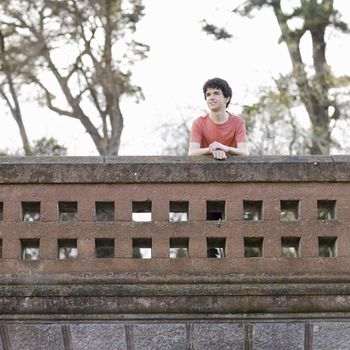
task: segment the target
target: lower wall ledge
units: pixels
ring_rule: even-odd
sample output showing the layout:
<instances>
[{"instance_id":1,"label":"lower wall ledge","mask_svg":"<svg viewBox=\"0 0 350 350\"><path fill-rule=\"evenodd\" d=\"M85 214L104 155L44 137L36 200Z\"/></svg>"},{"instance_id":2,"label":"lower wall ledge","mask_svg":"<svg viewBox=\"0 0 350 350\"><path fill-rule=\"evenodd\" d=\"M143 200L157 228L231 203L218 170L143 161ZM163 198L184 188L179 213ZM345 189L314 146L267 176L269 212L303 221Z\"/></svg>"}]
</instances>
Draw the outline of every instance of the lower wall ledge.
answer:
<instances>
[{"instance_id":1,"label":"lower wall ledge","mask_svg":"<svg viewBox=\"0 0 350 350\"><path fill-rule=\"evenodd\" d=\"M329 322L349 322L350 327L350 312L346 313L342 312L334 312L332 313L265 313L261 314L257 313L231 314L160 314L14 314L0 315L0 324L11 324L19 322L29 324L117 324L124 324L147 323L152 324L161 322L174 323L216 323L259 322L267 323L274 322L285 322L289 323L300 322L322 322L326 320Z\"/></svg>"},{"instance_id":2,"label":"lower wall ledge","mask_svg":"<svg viewBox=\"0 0 350 350\"><path fill-rule=\"evenodd\" d=\"M185 315L190 318L200 319L213 318L246 318L259 316L263 318L290 317L296 318L315 317L319 316L332 318L341 316L347 318L350 313L350 298L349 285L334 284L300 285L255 285L235 286L231 289L226 285L165 285L147 285L109 286L108 287L96 285L92 286L42 286L10 286L0 288L0 319L34 319L38 318L51 319L88 319L92 320L107 319L137 319L146 315L149 319L158 318L161 314L163 319L176 319Z\"/></svg>"}]
</instances>

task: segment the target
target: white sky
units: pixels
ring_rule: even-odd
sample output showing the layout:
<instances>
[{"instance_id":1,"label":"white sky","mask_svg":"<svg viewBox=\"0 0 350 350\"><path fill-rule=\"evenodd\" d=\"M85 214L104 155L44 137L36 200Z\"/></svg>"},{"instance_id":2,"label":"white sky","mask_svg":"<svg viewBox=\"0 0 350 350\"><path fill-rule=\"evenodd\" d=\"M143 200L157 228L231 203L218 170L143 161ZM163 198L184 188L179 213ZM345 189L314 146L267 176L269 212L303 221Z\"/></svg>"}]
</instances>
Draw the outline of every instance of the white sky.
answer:
<instances>
[{"instance_id":1,"label":"white sky","mask_svg":"<svg viewBox=\"0 0 350 350\"><path fill-rule=\"evenodd\" d=\"M279 33L275 19L268 10L258 12L252 20L230 14L230 10L242 0L224 0L208 1L186 0L145 0L145 16L138 26L135 39L151 46L147 59L134 65L133 70L133 82L142 87L146 99L137 105L133 99L125 99L122 104L122 109L125 119L120 155L152 155L161 154L162 143L159 132L154 132L161 123L171 119L187 119L192 120L201 114L205 108L201 88L206 80L217 76L226 79L233 89L234 97L229 110L239 113L243 105L255 101L259 87L271 83L271 76L276 76L280 73L287 73L291 68L288 55L284 45L277 45ZM39 109L34 105L27 104L23 112L28 133L31 140L45 136L54 137L69 148L69 155L97 155L94 145L78 121L56 115L45 109ZM349 74L350 68L349 58L350 36L331 33L332 37L328 52L328 60L336 74ZM0 99L0 149L14 150L20 148L21 144L16 125ZM228 42L216 41L201 31L201 22L203 18L225 27L235 36ZM335 0L335 4L346 21L350 22L350 0ZM309 46L306 38L303 53L310 59Z\"/></svg>"}]
</instances>

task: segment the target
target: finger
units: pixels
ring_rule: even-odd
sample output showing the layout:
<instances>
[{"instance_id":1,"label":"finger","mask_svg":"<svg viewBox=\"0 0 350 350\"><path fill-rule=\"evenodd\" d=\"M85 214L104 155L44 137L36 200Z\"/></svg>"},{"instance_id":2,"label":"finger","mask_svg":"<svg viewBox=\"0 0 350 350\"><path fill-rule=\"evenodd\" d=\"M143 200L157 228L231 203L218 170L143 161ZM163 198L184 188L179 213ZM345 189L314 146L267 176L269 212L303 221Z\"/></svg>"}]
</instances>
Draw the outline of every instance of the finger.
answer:
<instances>
[{"instance_id":1,"label":"finger","mask_svg":"<svg viewBox=\"0 0 350 350\"><path fill-rule=\"evenodd\" d=\"M225 152L221 151L220 152L220 159L226 159L226 155Z\"/></svg>"},{"instance_id":2,"label":"finger","mask_svg":"<svg viewBox=\"0 0 350 350\"><path fill-rule=\"evenodd\" d=\"M223 156L221 152L220 151L216 151L215 154L215 158L220 160L223 159Z\"/></svg>"}]
</instances>

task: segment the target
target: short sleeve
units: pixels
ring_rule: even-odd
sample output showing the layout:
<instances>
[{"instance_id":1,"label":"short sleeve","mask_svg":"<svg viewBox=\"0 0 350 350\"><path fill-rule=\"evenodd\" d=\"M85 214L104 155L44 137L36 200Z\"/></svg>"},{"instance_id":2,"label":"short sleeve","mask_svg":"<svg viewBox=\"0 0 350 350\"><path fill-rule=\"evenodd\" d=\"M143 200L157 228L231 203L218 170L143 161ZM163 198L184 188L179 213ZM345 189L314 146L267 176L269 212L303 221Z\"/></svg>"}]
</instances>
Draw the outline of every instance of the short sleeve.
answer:
<instances>
[{"instance_id":1,"label":"short sleeve","mask_svg":"<svg viewBox=\"0 0 350 350\"><path fill-rule=\"evenodd\" d=\"M190 137L190 142L197 143L201 144L202 137L202 133L199 121L197 118L193 123L192 125Z\"/></svg>"},{"instance_id":2,"label":"short sleeve","mask_svg":"<svg viewBox=\"0 0 350 350\"><path fill-rule=\"evenodd\" d=\"M247 142L247 137L246 132L245 123L242 119L242 121L239 125L236 132L236 143L240 143Z\"/></svg>"}]
</instances>

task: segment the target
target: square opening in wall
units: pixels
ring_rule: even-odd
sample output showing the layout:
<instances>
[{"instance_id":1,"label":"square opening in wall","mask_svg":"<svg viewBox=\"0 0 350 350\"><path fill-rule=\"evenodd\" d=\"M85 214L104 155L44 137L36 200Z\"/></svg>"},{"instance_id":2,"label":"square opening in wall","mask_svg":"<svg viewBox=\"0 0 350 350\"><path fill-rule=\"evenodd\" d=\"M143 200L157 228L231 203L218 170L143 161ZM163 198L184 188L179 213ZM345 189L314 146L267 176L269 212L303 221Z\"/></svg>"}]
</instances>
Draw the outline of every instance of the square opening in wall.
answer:
<instances>
[{"instance_id":1,"label":"square opening in wall","mask_svg":"<svg viewBox=\"0 0 350 350\"><path fill-rule=\"evenodd\" d=\"M318 200L317 203L317 218L320 220L330 220L335 219L336 215L335 216L336 201L334 200Z\"/></svg>"},{"instance_id":2,"label":"square opening in wall","mask_svg":"<svg viewBox=\"0 0 350 350\"><path fill-rule=\"evenodd\" d=\"M95 209L96 221L101 222L112 222L114 221L114 217L115 207L114 202L95 202Z\"/></svg>"},{"instance_id":3,"label":"square opening in wall","mask_svg":"<svg viewBox=\"0 0 350 350\"><path fill-rule=\"evenodd\" d=\"M291 258L296 258L300 257L300 237L282 237L281 240L281 255L282 257Z\"/></svg>"},{"instance_id":4,"label":"square opening in wall","mask_svg":"<svg viewBox=\"0 0 350 350\"><path fill-rule=\"evenodd\" d=\"M22 239L20 240L21 246L21 259L28 260L37 260L39 259L40 251L39 252L40 243L39 239Z\"/></svg>"},{"instance_id":5,"label":"square opening in wall","mask_svg":"<svg viewBox=\"0 0 350 350\"><path fill-rule=\"evenodd\" d=\"M3 220L3 202L0 202L0 222L4 221Z\"/></svg>"},{"instance_id":6,"label":"square opening in wall","mask_svg":"<svg viewBox=\"0 0 350 350\"><path fill-rule=\"evenodd\" d=\"M281 208L280 215L280 220L283 221L295 221L299 219L299 200L281 200L280 203L280 210Z\"/></svg>"},{"instance_id":7,"label":"square opening in wall","mask_svg":"<svg viewBox=\"0 0 350 350\"><path fill-rule=\"evenodd\" d=\"M95 239L95 254L96 258L114 258L115 254L115 240L113 239L102 238L98 239Z\"/></svg>"},{"instance_id":8,"label":"square opening in wall","mask_svg":"<svg viewBox=\"0 0 350 350\"><path fill-rule=\"evenodd\" d=\"M221 221L225 220L225 201L208 201L206 202L207 206L207 216L206 216L208 221Z\"/></svg>"},{"instance_id":9,"label":"square opening in wall","mask_svg":"<svg viewBox=\"0 0 350 350\"><path fill-rule=\"evenodd\" d=\"M189 251L189 239L187 238L170 238L170 250L169 254L170 258L188 258L189 256L188 249Z\"/></svg>"},{"instance_id":10,"label":"square opening in wall","mask_svg":"<svg viewBox=\"0 0 350 350\"><path fill-rule=\"evenodd\" d=\"M262 210L263 202L261 201L250 201L244 200L243 203L243 210L244 220L249 221L255 221L262 220Z\"/></svg>"},{"instance_id":11,"label":"square opening in wall","mask_svg":"<svg viewBox=\"0 0 350 350\"><path fill-rule=\"evenodd\" d=\"M207 238L207 257L210 258L222 258L226 257L226 238Z\"/></svg>"},{"instance_id":12,"label":"square opening in wall","mask_svg":"<svg viewBox=\"0 0 350 350\"><path fill-rule=\"evenodd\" d=\"M77 239L59 239L58 242L58 258L61 260L72 259L77 258L77 253L78 255L77 248Z\"/></svg>"},{"instance_id":13,"label":"square opening in wall","mask_svg":"<svg viewBox=\"0 0 350 350\"><path fill-rule=\"evenodd\" d=\"M64 222L76 222L77 220L77 209L78 207L77 202L60 202L58 203L59 211L59 221Z\"/></svg>"},{"instance_id":14,"label":"square opening in wall","mask_svg":"<svg viewBox=\"0 0 350 350\"><path fill-rule=\"evenodd\" d=\"M182 221L188 221L188 202L186 201L170 201L169 204L169 221L175 222Z\"/></svg>"},{"instance_id":15,"label":"square opening in wall","mask_svg":"<svg viewBox=\"0 0 350 350\"><path fill-rule=\"evenodd\" d=\"M319 257L336 257L337 255L337 237L318 237L318 239Z\"/></svg>"},{"instance_id":16,"label":"square opening in wall","mask_svg":"<svg viewBox=\"0 0 350 350\"><path fill-rule=\"evenodd\" d=\"M262 257L263 247L263 237L244 237L244 256L248 258L257 257Z\"/></svg>"},{"instance_id":17,"label":"square opening in wall","mask_svg":"<svg viewBox=\"0 0 350 350\"><path fill-rule=\"evenodd\" d=\"M22 202L22 220L25 221L31 222L36 221L40 221L40 202Z\"/></svg>"},{"instance_id":18,"label":"square opening in wall","mask_svg":"<svg viewBox=\"0 0 350 350\"><path fill-rule=\"evenodd\" d=\"M146 259L150 259L152 256L152 239L150 238L133 238L133 258Z\"/></svg>"},{"instance_id":19,"label":"square opening in wall","mask_svg":"<svg viewBox=\"0 0 350 350\"><path fill-rule=\"evenodd\" d=\"M151 222L152 220L152 202L150 201L133 201L132 204L132 221L139 222Z\"/></svg>"}]
</instances>

